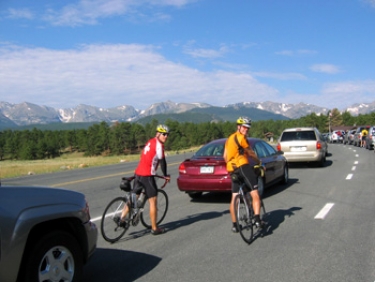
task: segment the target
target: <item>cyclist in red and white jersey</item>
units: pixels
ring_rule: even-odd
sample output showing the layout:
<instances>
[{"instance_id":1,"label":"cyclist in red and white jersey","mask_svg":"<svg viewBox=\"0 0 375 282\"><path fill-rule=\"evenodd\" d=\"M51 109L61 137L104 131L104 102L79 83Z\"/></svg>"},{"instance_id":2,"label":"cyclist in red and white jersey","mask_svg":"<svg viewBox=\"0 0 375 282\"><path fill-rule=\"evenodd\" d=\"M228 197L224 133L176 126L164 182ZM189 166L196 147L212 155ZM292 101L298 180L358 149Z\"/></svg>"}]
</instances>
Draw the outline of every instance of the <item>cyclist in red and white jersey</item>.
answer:
<instances>
[{"instance_id":1,"label":"cyclist in red and white jersey","mask_svg":"<svg viewBox=\"0 0 375 282\"><path fill-rule=\"evenodd\" d=\"M135 171L135 175L133 192L139 195L144 187L150 206L151 232L154 235L164 234L165 230L157 227L157 187L154 176L160 164L161 171L168 181L170 181L170 177L167 173L167 165L164 153L164 144L166 141L169 134L169 128L165 125L159 124L156 129L156 135L148 141L142 151L140 161ZM129 210L126 204L122 213L121 220L125 218ZM122 221L120 225L126 223Z\"/></svg>"}]
</instances>

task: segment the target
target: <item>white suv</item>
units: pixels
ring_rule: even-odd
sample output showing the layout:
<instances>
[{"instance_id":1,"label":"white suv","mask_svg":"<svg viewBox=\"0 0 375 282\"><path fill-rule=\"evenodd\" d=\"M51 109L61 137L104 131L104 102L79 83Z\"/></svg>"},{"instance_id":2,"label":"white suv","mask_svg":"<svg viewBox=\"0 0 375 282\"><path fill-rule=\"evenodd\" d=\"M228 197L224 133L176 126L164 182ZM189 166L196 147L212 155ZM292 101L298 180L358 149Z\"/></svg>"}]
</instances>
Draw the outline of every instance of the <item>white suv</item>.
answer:
<instances>
[{"instance_id":1,"label":"white suv","mask_svg":"<svg viewBox=\"0 0 375 282\"><path fill-rule=\"evenodd\" d=\"M324 138L318 130L317 128L311 127L303 127L299 128L293 128L285 129L280 136L279 141L277 146L277 150L285 152L283 153L288 162L312 162L316 163L320 166L324 166L326 161L326 157L328 154L328 145Z\"/></svg>"}]
</instances>

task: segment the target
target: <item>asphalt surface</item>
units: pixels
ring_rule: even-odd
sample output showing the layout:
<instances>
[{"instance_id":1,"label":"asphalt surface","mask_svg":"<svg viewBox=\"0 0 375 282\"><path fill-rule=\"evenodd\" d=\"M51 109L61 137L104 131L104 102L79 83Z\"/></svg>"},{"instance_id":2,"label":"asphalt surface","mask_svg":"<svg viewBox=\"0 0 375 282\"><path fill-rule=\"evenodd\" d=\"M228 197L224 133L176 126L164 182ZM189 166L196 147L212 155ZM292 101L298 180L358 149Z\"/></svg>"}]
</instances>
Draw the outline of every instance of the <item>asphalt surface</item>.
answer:
<instances>
[{"instance_id":1,"label":"asphalt surface","mask_svg":"<svg viewBox=\"0 0 375 282\"><path fill-rule=\"evenodd\" d=\"M166 217L161 226L167 229L167 233L155 237L140 224L135 227L131 227L121 240L113 244L107 242L99 235L97 251L84 269L84 281L96 282L133 281L274 281L302 282L317 281L375 281L375 248L373 243L375 236L375 197L373 181L375 168L375 152L348 145L330 144L326 166L322 168L303 164L294 164L289 168L290 178L288 185L276 185L266 190L264 200L269 216L269 229L263 238L258 238L248 246L238 234L231 233L229 211L230 194L205 194L198 200L192 200L177 188L178 165L188 154L167 158L172 181L165 189L169 197L170 206ZM122 193L118 187L121 176L131 175L137 163L123 163L116 165L50 174L38 175L2 180L2 184L24 184L63 187L84 193L89 203L92 218L99 228L101 215L108 202Z\"/></svg>"}]
</instances>

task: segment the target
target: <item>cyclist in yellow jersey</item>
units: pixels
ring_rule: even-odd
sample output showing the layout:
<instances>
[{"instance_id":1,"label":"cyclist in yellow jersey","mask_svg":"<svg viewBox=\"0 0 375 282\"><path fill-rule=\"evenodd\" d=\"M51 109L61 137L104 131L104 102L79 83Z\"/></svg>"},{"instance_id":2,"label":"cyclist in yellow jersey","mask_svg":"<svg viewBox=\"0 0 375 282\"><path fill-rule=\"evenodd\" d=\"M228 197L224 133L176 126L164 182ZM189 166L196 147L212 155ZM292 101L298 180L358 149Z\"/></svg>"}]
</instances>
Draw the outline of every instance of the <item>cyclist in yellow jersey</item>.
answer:
<instances>
[{"instance_id":1,"label":"cyclist in yellow jersey","mask_svg":"<svg viewBox=\"0 0 375 282\"><path fill-rule=\"evenodd\" d=\"M237 131L228 137L225 146L224 157L228 171L231 175L236 174L244 181L248 190L252 198L252 203L257 227L261 228L265 225L260 219L260 213L261 203L258 191L258 178L254 170L254 167L249 164L249 157L253 159L258 164L260 164L260 160L250 146L247 140L247 135L251 125L251 120L246 117L241 117L237 119ZM230 209L231 219L233 224L232 231L236 233L238 232L234 208L234 200L239 191L239 182L233 179L237 178L232 177L232 197L230 205Z\"/></svg>"},{"instance_id":2,"label":"cyclist in yellow jersey","mask_svg":"<svg viewBox=\"0 0 375 282\"><path fill-rule=\"evenodd\" d=\"M361 132L361 142L360 147L362 147L366 148L366 138L368 134L368 131L369 127L364 128Z\"/></svg>"}]
</instances>

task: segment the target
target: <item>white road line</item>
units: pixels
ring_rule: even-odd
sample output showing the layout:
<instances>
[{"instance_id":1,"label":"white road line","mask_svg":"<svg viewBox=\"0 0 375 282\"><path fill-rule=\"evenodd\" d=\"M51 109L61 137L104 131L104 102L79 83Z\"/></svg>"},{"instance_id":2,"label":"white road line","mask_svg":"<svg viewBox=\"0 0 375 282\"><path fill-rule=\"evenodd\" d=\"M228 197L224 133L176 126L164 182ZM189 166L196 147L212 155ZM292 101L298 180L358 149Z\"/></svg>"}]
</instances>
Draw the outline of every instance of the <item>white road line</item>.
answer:
<instances>
[{"instance_id":1,"label":"white road line","mask_svg":"<svg viewBox=\"0 0 375 282\"><path fill-rule=\"evenodd\" d=\"M333 206L334 206L334 203L327 203L314 218L317 219L324 219L325 217Z\"/></svg>"},{"instance_id":2,"label":"white road line","mask_svg":"<svg viewBox=\"0 0 375 282\"><path fill-rule=\"evenodd\" d=\"M116 213L119 214L123 211L122 210L118 210L118 211L106 214L106 217L112 216L116 214ZM91 218L92 223L93 222L98 221L102 219L102 216L98 216L100 217Z\"/></svg>"},{"instance_id":3,"label":"white road line","mask_svg":"<svg viewBox=\"0 0 375 282\"><path fill-rule=\"evenodd\" d=\"M355 157L359 157L358 153L357 155L356 153Z\"/></svg>"},{"instance_id":4,"label":"white road line","mask_svg":"<svg viewBox=\"0 0 375 282\"><path fill-rule=\"evenodd\" d=\"M91 218L92 223L93 222L101 220L102 216L99 217L93 218Z\"/></svg>"},{"instance_id":5,"label":"white road line","mask_svg":"<svg viewBox=\"0 0 375 282\"><path fill-rule=\"evenodd\" d=\"M358 163L358 161L355 161L354 164L357 165Z\"/></svg>"},{"instance_id":6,"label":"white road line","mask_svg":"<svg viewBox=\"0 0 375 282\"><path fill-rule=\"evenodd\" d=\"M354 171L356 168L356 166L353 166L351 170Z\"/></svg>"},{"instance_id":7,"label":"white road line","mask_svg":"<svg viewBox=\"0 0 375 282\"><path fill-rule=\"evenodd\" d=\"M352 179L353 175L354 174L348 174L346 178L346 180L348 180Z\"/></svg>"}]
</instances>

